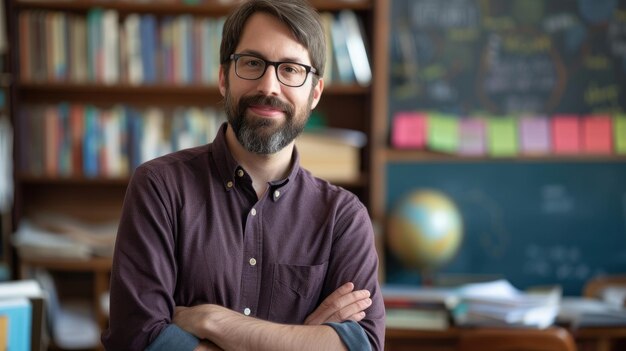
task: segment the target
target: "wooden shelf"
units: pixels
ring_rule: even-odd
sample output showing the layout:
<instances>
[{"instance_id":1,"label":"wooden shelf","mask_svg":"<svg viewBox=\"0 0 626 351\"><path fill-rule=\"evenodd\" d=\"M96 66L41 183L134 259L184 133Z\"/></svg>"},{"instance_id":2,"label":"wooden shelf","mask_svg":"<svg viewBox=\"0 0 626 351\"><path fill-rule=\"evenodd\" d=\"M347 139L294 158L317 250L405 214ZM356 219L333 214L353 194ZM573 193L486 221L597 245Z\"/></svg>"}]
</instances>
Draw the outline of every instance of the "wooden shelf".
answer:
<instances>
[{"instance_id":1,"label":"wooden shelf","mask_svg":"<svg viewBox=\"0 0 626 351\"><path fill-rule=\"evenodd\" d=\"M34 103L46 103L62 101L71 101L98 104L110 104L122 102L126 102L138 105L152 105L156 104L163 105L217 105L222 101L222 97L217 86L197 85L181 85L162 83L151 85L140 85L120 84L110 85L91 83L81 84L57 82L46 83L18 82L15 88L17 93L21 99ZM330 84L325 89L322 103L335 97L350 97L361 98L370 94L369 88L354 84L346 85L334 85Z\"/></svg>"},{"instance_id":2,"label":"wooden shelf","mask_svg":"<svg viewBox=\"0 0 626 351\"><path fill-rule=\"evenodd\" d=\"M25 266L34 267L40 267L54 270L88 272L109 272L112 264L112 258L95 257L85 260L81 259L63 258L35 258L21 257L21 264Z\"/></svg>"},{"instance_id":3,"label":"wooden shelf","mask_svg":"<svg viewBox=\"0 0 626 351\"><path fill-rule=\"evenodd\" d=\"M173 2L169 3L164 1L159 3L150 2L128 1L122 1L118 0L112 1L83 0L67 1L55 1L35 0L33 1L14 1L15 6L21 9L37 9L67 11L76 11L80 12L95 8L102 8L113 9L123 14L134 13L150 13L160 15L192 14L199 16L217 16L229 14L229 12L237 2L223 3L216 0L198 5L189 5ZM314 0L310 3L321 11L337 11L342 9L363 10L368 10L372 8L371 1L361 0L351 1L345 0L341 1L327 0Z\"/></svg>"},{"instance_id":4,"label":"wooden shelf","mask_svg":"<svg viewBox=\"0 0 626 351\"><path fill-rule=\"evenodd\" d=\"M405 150L388 148L382 151L383 157L390 162L456 162L460 163L483 162L574 162L626 162L626 155L586 155L582 154L572 155L523 155L508 157L474 156L469 156L457 155L419 150Z\"/></svg>"}]
</instances>

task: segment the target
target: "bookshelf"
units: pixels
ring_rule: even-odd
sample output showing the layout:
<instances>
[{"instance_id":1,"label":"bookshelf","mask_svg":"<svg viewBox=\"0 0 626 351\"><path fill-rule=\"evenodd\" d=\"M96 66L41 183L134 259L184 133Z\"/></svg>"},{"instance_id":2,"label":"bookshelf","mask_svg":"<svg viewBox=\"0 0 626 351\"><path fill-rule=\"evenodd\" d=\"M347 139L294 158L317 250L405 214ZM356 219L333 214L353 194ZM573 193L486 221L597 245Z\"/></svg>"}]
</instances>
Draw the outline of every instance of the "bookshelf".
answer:
<instances>
[{"instance_id":1,"label":"bookshelf","mask_svg":"<svg viewBox=\"0 0 626 351\"><path fill-rule=\"evenodd\" d=\"M221 96L213 80L177 80L159 76L152 81L130 81L130 68L124 68L124 62L111 71L114 78L98 76L84 67L77 74L76 61L81 67L90 65L70 57L50 63L59 55L58 45L68 45L67 52L71 52L76 44L55 41L51 36L36 36L35 29L52 33L59 30L54 26L78 26L88 33L89 17L97 14L110 13L119 26L118 36L132 15L155 18L158 26L166 21L194 23L204 20L217 22L229 12L235 2L207 0L191 5L175 0L154 2L113 0L104 2L95 0L54 1L9 0L6 5L9 16L9 35L12 45L10 55L10 69L13 74L11 91L12 121L15 128L15 200L13 213L14 231L22 219L44 212L58 213L94 223L114 220L119 217L126 186L134 164L117 173L103 173L101 167L98 172L88 174L83 167L63 165L63 151L58 152L52 169L46 171L45 160L41 155L33 161L34 147L48 130L39 125L46 110L61 116L76 106L92 107L100 113L110 113L114 106L143 113L152 107L162 109L165 122L174 119L170 113L178 108L193 108L220 110ZM327 81L323 97L315 112L322 115L330 127L358 130L370 137L371 127L373 84L361 85L351 82L342 82L335 78ZM80 277L78 282L80 289L93 298L96 307L98 296L107 289L110 259L97 257L86 261L72 259L59 261L52 258L22 257L18 255L14 264L15 274L26 274L30 268L45 268L55 273L55 278L71 281L72 276ZM363 26L371 62L374 49L375 8L379 6L378 1L368 0L345 1L311 0L312 4L321 12L335 14L346 9L354 12ZM353 181L336 183L355 193L365 204L369 205L371 144L370 140L360 152L360 176ZM106 326L106 317L98 311L98 322L101 327ZM40 57L43 61L31 62L24 57L25 52L29 58ZM54 148L49 145L39 145L47 152ZM83 161L87 157L83 148L81 156ZM49 51L39 52L43 46Z\"/></svg>"}]
</instances>

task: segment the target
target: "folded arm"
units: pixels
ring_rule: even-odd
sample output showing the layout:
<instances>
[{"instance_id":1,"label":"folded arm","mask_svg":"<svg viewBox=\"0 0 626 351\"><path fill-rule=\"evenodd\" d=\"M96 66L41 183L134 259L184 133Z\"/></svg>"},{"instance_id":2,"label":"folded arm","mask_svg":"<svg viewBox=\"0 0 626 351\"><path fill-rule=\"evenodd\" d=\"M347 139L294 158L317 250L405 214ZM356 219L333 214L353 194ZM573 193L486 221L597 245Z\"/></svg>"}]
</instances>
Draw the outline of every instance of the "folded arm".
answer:
<instances>
[{"instance_id":1,"label":"folded arm","mask_svg":"<svg viewBox=\"0 0 626 351\"><path fill-rule=\"evenodd\" d=\"M205 304L192 307L177 307L174 317L174 323L202 340L208 342L211 348L205 344L199 345L196 351L218 349L231 350L291 350L295 349L304 350L346 350L346 344L359 342L358 338L342 338L335 329L322 323L336 323L350 320L357 322L365 317L364 310L370 306L369 292L365 290L353 291L354 287L353 283L345 283L325 299L320 305L305 321L305 325L286 325L269 322L246 316L217 305ZM366 336L363 332L360 342L368 343Z\"/></svg>"}]
</instances>

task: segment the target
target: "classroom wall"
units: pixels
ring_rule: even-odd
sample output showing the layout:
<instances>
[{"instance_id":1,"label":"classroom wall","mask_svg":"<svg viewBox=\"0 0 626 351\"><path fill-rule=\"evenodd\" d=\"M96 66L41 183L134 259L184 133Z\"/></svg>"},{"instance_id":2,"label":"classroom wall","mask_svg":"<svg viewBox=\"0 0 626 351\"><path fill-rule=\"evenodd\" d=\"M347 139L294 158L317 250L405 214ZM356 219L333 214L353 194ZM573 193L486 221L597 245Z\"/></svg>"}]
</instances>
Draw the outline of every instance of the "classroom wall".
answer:
<instances>
[{"instance_id":1,"label":"classroom wall","mask_svg":"<svg viewBox=\"0 0 626 351\"><path fill-rule=\"evenodd\" d=\"M390 49L389 127L393 128L393 116L400 111L430 111L443 112L462 118L470 116L515 117L530 115L551 118L558 114L568 114L583 118L591 114L619 115L624 113L626 102L626 1L610 0L519 0L515 1L481 0L393 0ZM487 161L391 162L386 167L386 208L390 211L403 196L416 189L430 188L442 191L452 198L460 208L464 222L464 237L459 254L439 271L446 273L503 275L520 288L542 284L562 284L566 294L579 294L585 281L596 274L626 273L626 163L623 158L544 158L539 161L514 159ZM420 282L419 272L403 267L389 252L386 256L386 282Z\"/></svg>"}]
</instances>

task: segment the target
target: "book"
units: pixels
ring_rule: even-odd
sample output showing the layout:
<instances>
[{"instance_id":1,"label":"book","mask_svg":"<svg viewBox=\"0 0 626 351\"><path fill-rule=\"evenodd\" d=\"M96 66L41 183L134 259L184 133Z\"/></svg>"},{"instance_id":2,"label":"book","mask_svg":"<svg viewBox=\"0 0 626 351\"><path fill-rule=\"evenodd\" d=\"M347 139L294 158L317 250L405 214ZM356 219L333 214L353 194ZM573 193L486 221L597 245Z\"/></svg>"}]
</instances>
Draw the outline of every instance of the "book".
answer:
<instances>
[{"instance_id":1,"label":"book","mask_svg":"<svg viewBox=\"0 0 626 351\"><path fill-rule=\"evenodd\" d=\"M426 122L427 118L426 114L419 112L408 112L397 112L393 119L392 137L392 145L397 148L406 149L422 149L425 147L427 126Z\"/></svg>"},{"instance_id":2,"label":"book","mask_svg":"<svg viewBox=\"0 0 626 351\"><path fill-rule=\"evenodd\" d=\"M325 68L323 77L326 85L332 83L334 78L333 72L334 68L334 59L332 37L332 31L331 27L334 20L332 13L328 12L320 12L320 18L326 43Z\"/></svg>"},{"instance_id":3,"label":"book","mask_svg":"<svg viewBox=\"0 0 626 351\"><path fill-rule=\"evenodd\" d=\"M359 131L335 128L306 129L296 140L296 145L301 165L315 176L330 181L354 181L360 178L360 152L366 141L365 135Z\"/></svg>"},{"instance_id":4,"label":"book","mask_svg":"<svg viewBox=\"0 0 626 351\"><path fill-rule=\"evenodd\" d=\"M367 53L365 46L364 31L358 18L354 12L350 10L343 10L339 12L338 17L344 31L346 44L349 57L357 83L363 86L368 86L370 83L372 78L372 74Z\"/></svg>"},{"instance_id":5,"label":"book","mask_svg":"<svg viewBox=\"0 0 626 351\"><path fill-rule=\"evenodd\" d=\"M348 51L346 35L338 18L335 17L331 25L331 30L333 50L335 58L337 77L337 82L345 84L355 82L355 73L351 63Z\"/></svg>"},{"instance_id":6,"label":"book","mask_svg":"<svg viewBox=\"0 0 626 351\"><path fill-rule=\"evenodd\" d=\"M418 286L392 285L387 284L381 287L386 313L386 326L389 328L408 329L427 330L446 330L450 325L450 314L449 310L454 307L457 301L455 291L451 288L439 288Z\"/></svg>"},{"instance_id":7,"label":"book","mask_svg":"<svg viewBox=\"0 0 626 351\"><path fill-rule=\"evenodd\" d=\"M385 308L386 313L385 326L388 328L417 330L446 330L450 325L448 312L445 310L425 310L413 308Z\"/></svg>"},{"instance_id":8,"label":"book","mask_svg":"<svg viewBox=\"0 0 626 351\"><path fill-rule=\"evenodd\" d=\"M26 298L30 301L31 309L31 329L30 333L31 337L30 342L33 351L38 350L46 350L48 344L47 335L46 312L45 313L47 296L45 292L37 281L33 279L0 282L0 301L8 299L21 298Z\"/></svg>"},{"instance_id":9,"label":"book","mask_svg":"<svg viewBox=\"0 0 626 351\"><path fill-rule=\"evenodd\" d=\"M4 315L0 315L0 350L2 351L6 351L8 348L8 316Z\"/></svg>"},{"instance_id":10,"label":"book","mask_svg":"<svg viewBox=\"0 0 626 351\"><path fill-rule=\"evenodd\" d=\"M25 297L14 297L12 298L0 299L0 316L6 316L8 320L7 337L7 350L31 350L31 341L32 307L29 299Z\"/></svg>"}]
</instances>

